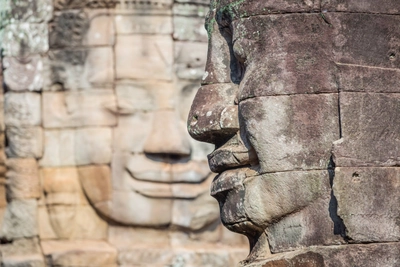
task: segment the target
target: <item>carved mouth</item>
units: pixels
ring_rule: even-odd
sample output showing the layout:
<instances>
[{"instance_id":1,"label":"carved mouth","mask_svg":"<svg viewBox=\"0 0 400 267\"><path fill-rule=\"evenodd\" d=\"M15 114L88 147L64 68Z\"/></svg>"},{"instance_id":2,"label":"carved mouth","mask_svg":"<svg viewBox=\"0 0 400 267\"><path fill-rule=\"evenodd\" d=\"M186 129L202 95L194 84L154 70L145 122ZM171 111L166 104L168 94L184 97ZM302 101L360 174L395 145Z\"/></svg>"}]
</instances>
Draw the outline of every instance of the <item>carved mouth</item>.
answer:
<instances>
[{"instance_id":1,"label":"carved mouth","mask_svg":"<svg viewBox=\"0 0 400 267\"><path fill-rule=\"evenodd\" d=\"M236 189L242 188L244 180L248 177L254 176L259 173L253 168L249 166L244 166L239 168L231 169L226 170L215 177L211 185L211 196L215 197L216 199L220 200L220 198L224 198L226 192Z\"/></svg>"},{"instance_id":2,"label":"carved mouth","mask_svg":"<svg viewBox=\"0 0 400 267\"><path fill-rule=\"evenodd\" d=\"M180 162L172 164L160 161L155 161L147 158L143 155L131 155L125 165L124 179L129 185L131 189L144 196L154 198L166 198L193 199L209 191L209 185L215 175L210 172L207 165L207 162L203 161L190 160L186 162Z\"/></svg>"}]
</instances>

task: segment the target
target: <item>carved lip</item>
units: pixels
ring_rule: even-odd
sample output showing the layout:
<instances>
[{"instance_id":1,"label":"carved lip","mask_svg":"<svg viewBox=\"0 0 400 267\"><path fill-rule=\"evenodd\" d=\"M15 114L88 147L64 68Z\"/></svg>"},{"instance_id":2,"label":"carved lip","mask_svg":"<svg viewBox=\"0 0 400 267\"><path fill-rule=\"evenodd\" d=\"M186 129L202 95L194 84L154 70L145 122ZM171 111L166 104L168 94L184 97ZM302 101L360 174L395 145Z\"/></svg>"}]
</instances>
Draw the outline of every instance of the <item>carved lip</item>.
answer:
<instances>
[{"instance_id":1,"label":"carved lip","mask_svg":"<svg viewBox=\"0 0 400 267\"><path fill-rule=\"evenodd\" d=\"M190 160L186 162L171 163L159 162L147 159L144 157L131 157L127 163L126 168L133 178L137 180L158 183L201 183L207 178L210 172L206 161Z\"/></svg>"},{"instance_id":2,"label":"carved lip","mask_svg":"<svg viewBox=\"0 0 400 267\"><path fill-rule=\"evenodd\" d=\"M212 196L218 199L218 195L224 194L228 191L232 190L236 188L243 187L243 182L247 177L254 176L258 174L258 172L249 166L244 166L244 167L226 170L215 177L211 185L211 196Z\"/></svg>"},{"instance_id":3,"label":"carved lip","mask_svg":"<svg viewBox=\"0 0 400 267\"><path fill-rule=\"evenodd\" d=\"M208 155L208 160L210 168L213 172L220 173L224 172L226 170L238 168L246 166L254 165L258 164L258 159L254 149L249 150L245 146L241 145L226 145L228 146L223 146L217 149Z\"/></svg>"},{"instance_id":4,"label":"carved lip","mask_svg":"<svg viewBox=\"0 0 400 267\"><path fill-rule=\"evenodd\" d=\"M215 174L209 172L208 178L202 182L198 184L184 183L157 183L138 180L132 177L130 173L126 172L131 189L142 195L152 198L171 198L188 199L192 199L196 198L205 193L209 191L209 185L213 178L214 178Z\"/></svg>"}]
</instances>

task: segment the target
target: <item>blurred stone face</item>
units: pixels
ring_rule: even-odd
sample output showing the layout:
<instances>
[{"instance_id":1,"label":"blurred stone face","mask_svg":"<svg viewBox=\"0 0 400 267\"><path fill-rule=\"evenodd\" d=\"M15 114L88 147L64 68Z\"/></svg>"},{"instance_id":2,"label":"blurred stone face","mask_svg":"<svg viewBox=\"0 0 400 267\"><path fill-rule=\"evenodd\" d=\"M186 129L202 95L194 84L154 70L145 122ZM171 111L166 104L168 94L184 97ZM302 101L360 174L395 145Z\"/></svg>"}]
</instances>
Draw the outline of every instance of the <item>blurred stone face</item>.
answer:
<instances>
[{"instance_id":1,"label":"blurred stone face","mask_svg":"<svg viewBox=\"0 0 400 267\"><path fill-rule=\"evenodd\" d=\"M74 2L69 3L59 2L55 7L54 17L49 26L49 43L42 49L49 49L48 57L32 56L22 46L29 44L42 47L24 35L20 43L15 41L18 32L32 32L43 25L18 24L9 26L6 36L5 81L11 93L7 94L7 123L13 126L21 123L32 126L28 135L15 127L8 128L10 144L7 152L9 157L30 156L39 157L49 218L56 235L62 237L94 236L90 231L84 231L84 216L93 222L93 228L102 229L96 238L103 236L106 226L90 207L108 220L126 225L198 230L217 222L219 218L215 203L208 195L209 185L213 176L207 167L206 156L211 150L211 145L195 141L187 134L185 123L198 83L203 75L206 55L206 36L201 15L205 13L206 5L176 5L175 10L176 16L172 16L172 4L154 2L155 8L126 4L108 9L98 5L90 9L80 9L82 3ZM11 91L38 90L43 87L42 99L35 92L16 94ZM53 184L65 184L70 186L53 186ZM42 122L44 131L39 126Z\"/></svg>"},{"instance_id":2,"label":"blurred stone face","mask_svg":"<svg viewBox=\"0 0 400 267\"><path fill-rule=\"evenodd\" d=\"M378 74L385 67L386 75L399 66L392 52L397 49L398 32L393 30L398 18L387 18L383 15L356 14L361 7L349 4L348 10L355 10L355 14L343 14L329 11L342 10L331 1L324 3L328 11L320 14L320 7L312 2L294 3L287 1L215 1L206 24L210 35L208 59L202 85L195 98L188 120L189 132L195 139L215 144L217 149L208 156L211 170L218 173L211 186L211 194L219 201L222 222L230 229L248 236L255 256L264 257L270 247L272 252L281 252L305 246L343 243L344 224L349 223L355 232L361 231L353 220L348 220L349 212L343 221L338 217L336 197L332 188L341 196L345 195L343 181L334 181L335 167L334 158L339 166L369 166L374 158L379 161L383 158L393 167L398 141L391 139L389 148L385 151L375 148L369 151L368 144L358 138L374 132L375 126L368 130L362 126L362 113L395 136L399 125L391 115L384 120L380 114L389 110L381 106L383 96L390 107L398 106L398 96L380 95L375 93L386 89L371 88L372 75L380 76L378 84L387 84L390 92L394 90L389 79ZM367 112L367 102L376 104L381 111ZM354 206L348 203L339 202L339 207ZM362 141L364 154L358 151ZM381 141L381 145L387 148L387 141ZM351 80L364 81L362 85ZM262 239L263 245L255 244ZM363 99L361 105L356 99ZM343 170L335 168L342 175ZM268 235L269 246L265 241ZM362 214L369 213L363 209ZM392 214L389 207L387 213Z\"/></svg>"}]
</instances>

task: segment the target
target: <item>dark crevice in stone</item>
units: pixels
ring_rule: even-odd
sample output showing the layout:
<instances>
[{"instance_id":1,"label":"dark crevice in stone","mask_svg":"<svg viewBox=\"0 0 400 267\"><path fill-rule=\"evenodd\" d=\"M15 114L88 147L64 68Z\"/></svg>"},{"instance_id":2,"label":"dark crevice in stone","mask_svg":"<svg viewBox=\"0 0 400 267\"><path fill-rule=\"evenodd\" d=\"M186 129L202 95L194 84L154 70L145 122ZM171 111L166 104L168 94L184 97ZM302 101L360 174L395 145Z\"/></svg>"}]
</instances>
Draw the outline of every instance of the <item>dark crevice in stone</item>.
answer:
<instances>
[{"instance_id":1,"label":"dark crevice in stone","mask_svg":"<svg viewBox=\"0 0 400 267\"><path fill-rule=\"evenodd\" d=\"M333 188L333 182L335 175L335 164L332 157L331 156L330 162L328 166L328 170L331 189L331 193L329 205L329 215L332 220L334 224L334 234L337 235L341 235L347 242L348 238L346 236L346 229L345 225L342 220L337 213L338 205L338 203L333 191L332 186Z\"/></svg>"}]
</instances>

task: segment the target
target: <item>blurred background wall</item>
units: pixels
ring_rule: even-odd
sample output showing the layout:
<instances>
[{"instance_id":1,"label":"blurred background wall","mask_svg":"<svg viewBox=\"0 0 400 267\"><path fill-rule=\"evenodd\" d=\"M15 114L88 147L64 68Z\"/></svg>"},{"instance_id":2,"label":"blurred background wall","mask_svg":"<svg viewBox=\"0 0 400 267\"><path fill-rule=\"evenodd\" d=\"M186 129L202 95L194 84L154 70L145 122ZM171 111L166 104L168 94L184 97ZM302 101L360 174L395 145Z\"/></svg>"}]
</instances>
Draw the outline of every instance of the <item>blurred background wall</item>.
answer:
<instances>
[{"instance_id":1,"label":"blurred background wall","mask_svg":"<svg viewBox=\"0 0 400 267\"><path fill-rule=\"evenodd\" d=\"M208 169L206 155L214 149L209 145L192 140L186 132L186 117L204 71L207 51L207 34L204 28L204 17L208 11L208 1L201 0L99 1L77 0L2 0L0 5L1 23L1 75L2 83L0 127L0 202L2 266L204 266L232 266L245 257L247 244L243 238L224 229L219 222L218 203L209 196L209 185L214 176Z\"/></svg>"}]
</instances>

